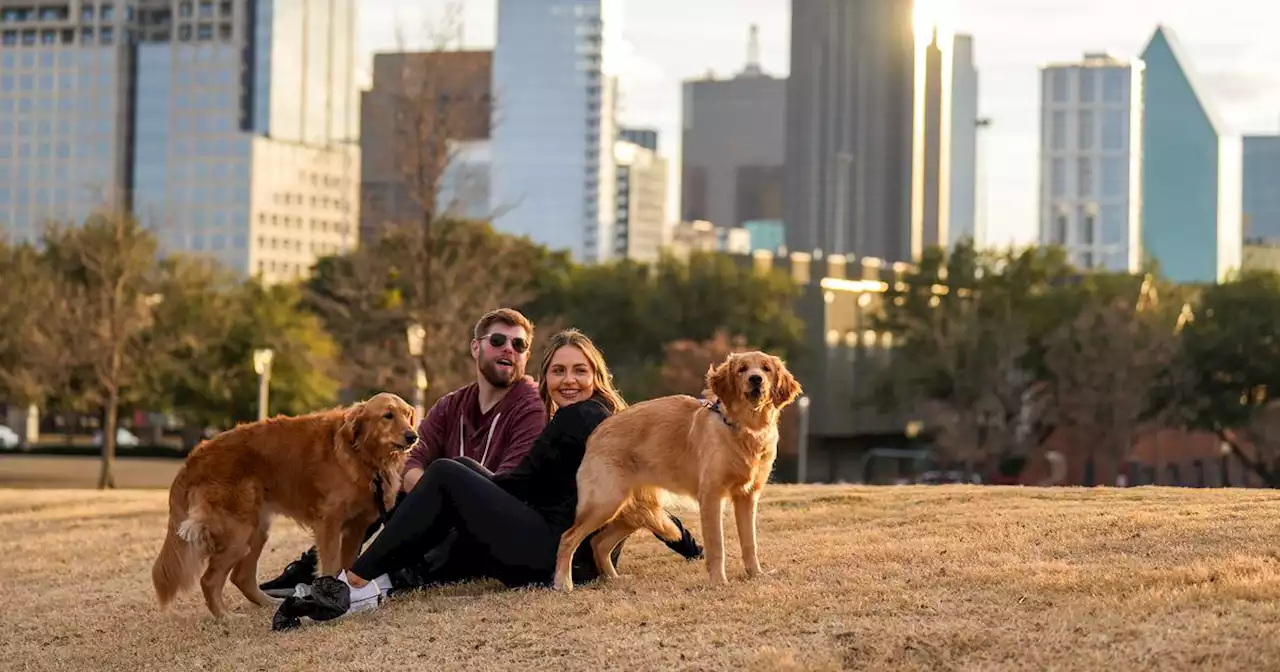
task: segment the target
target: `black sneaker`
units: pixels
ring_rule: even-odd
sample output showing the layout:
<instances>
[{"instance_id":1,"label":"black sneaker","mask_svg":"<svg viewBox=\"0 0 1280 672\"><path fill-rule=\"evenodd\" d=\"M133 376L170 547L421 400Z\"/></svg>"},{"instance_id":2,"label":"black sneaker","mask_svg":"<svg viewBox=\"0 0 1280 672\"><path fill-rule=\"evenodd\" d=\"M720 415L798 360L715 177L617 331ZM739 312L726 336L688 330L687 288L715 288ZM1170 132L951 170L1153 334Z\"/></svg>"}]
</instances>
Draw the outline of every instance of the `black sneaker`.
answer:
<instances>
[{"instance_id":1,"label":"black sneaker","mask_svg":"<svg viewBox=\"0 0 1280 672\"><path fill-rule=\"evenodd\" d=\"M267 595L278 598L287 598L294 594L295 587L301 584L310 584L315 580L318 566L317 551L313 546L297 560L289 563L280 576L267 582L260 584L259 588Z\"/></svg>"},{"instance_id":2,"label":"black sneaker","mask_svg":"<svg viewBox=\"0 0 1280 672\"><path fill-rule=\"evenodd\" d=\"M272 631L281 631L300 627L303 616L314 621L325 621L335 619L347 613L350 607L350 589L347 584L333 577L322 576L311 583L309 592L301 591L286 598L279 607L272 620Z\"/></svg>"}]
</instances>

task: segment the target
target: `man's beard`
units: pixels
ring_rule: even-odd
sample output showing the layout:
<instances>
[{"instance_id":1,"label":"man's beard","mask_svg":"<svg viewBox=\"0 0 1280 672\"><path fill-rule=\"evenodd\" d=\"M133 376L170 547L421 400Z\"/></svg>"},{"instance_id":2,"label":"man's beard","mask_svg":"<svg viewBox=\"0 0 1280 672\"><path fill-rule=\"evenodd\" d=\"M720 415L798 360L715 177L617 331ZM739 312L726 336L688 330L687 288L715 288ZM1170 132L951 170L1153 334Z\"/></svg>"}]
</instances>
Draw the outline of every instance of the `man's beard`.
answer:
<instances>
[{"instance_id":1,"label":"man's beard","mask_svg":"<svg viewBox=\"0 0 1280 672\"><path fill-rule=\"evenodd\" d=\"M509 387L522 378L525 372L523 363L518 357L513 359L512 366L504 371L497 363L498 356L491 359L482 360L479 369L485 380L496 388L504 389Z\"/></svg>"}]
</instances>

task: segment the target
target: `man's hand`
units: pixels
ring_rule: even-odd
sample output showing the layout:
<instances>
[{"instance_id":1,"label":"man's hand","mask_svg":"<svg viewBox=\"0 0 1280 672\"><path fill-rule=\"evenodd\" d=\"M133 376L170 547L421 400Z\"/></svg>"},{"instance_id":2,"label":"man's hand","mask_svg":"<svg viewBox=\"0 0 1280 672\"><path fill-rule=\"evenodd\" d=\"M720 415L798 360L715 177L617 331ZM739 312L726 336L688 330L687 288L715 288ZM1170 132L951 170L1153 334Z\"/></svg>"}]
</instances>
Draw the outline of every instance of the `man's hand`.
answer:
<instances>
[{"instance_id":1,"label":"man's hand","mask_svg":"<svg viewBox=\"0 0 1280 672\"><path fill-rule=\"evenodd\" d=\"M402 489L406 494L412 491L424 473L424 470L420 468L412 468L405 473L402 479Z\"/></svg>"}]
</instances>

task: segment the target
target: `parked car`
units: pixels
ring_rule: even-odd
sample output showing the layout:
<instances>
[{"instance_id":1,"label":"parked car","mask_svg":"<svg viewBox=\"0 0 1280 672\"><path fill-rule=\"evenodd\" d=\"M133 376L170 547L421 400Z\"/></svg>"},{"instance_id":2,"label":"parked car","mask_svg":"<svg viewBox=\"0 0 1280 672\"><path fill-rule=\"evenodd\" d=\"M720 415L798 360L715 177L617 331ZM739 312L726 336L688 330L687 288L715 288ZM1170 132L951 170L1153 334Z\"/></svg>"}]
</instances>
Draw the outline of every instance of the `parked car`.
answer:
<instances>
[{"instance_id":1,"label":"parked car","mask_svg":"<svg viewBox=\"0 0 1280 672\"><path fill-rule=\"evenodd\" d=\"M21 442L18 434L10 428L0 424L0 448L7 449L11 449L18 448Z\"/></svg>"},{"instance_id":2,"label":"parked car","mask_svg":"<svg viewBox=\"0 0 1280 672\"><path fill-rule=\"evenodd\" d=\"M134 447L139 446L141 442L139 438L127 429L120 427L117 431L116 446L121 446ZM97 430L92 436L92 445L99 446L103 445L103 440L104 436L102 430Z\"/></svg>"}]
</instances>

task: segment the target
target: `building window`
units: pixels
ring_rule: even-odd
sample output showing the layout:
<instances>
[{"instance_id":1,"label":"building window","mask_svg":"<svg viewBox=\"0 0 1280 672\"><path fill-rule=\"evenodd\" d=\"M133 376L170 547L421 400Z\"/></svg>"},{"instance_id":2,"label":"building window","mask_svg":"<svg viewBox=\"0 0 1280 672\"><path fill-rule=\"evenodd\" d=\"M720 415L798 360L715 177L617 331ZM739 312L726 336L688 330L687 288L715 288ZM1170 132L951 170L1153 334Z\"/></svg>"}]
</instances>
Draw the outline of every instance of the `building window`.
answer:
<instances>
[{"instance_id":1,"label":"building window","mask_svg":"<svg viewBox=\"0 0 1280 672\"><path fill-rule=\"evenodd\" d=\"M1066 147L1067 123L1067 116L1065 111L1058 110L1052 113L1051 136L1051 148L1054 150L1064 150Z\"/></svg>"},{"instance_id":2,"label":"building window","mask_svg":"<svg viewBox=\"0 0 1280 672\"><path fill-rule=\"evenodd\" d=\"M1119 198L1124 196L1126 192L1127 174L1126 160L1121 157L1107 157L1102 160L1101 190L1103 198Z\"/></svg>"},{"instance_id":3,"label":"building window","mask_svg":"<svg viewBox=\"0 0 1280 672\"><path fill-rule=\"evenodd\" d=\"M1125 207L1118 205L1103 205L1100 209L1100 219L1102 231L1102 244L1107 246L1122 245L1127 241L1126 212Z\"/></svg>"},{"instance_id":4,"label":"building window","mask_svg":"<svg viewBox=\"0 0 1280 672\"><path fill-rule=\"evenodd\" d=\"M1125 83L1125 70L1119 69L1108 69L1104 71L1103 80L1103 101L1109 103L1115 103L1124 102L1126 98Z\"/></svg>"},{"instance_id":5,"label":"building window","mask_svg":"<svg viewBox=\"0 0 1280 672\"><path fill-rule=\"evenodd\" d=\"M1077 159L1077 192L1080 197L1091 197L1093 194L1093 168L1091 159L1082 157Z\"/></svg>"},{"instance_id":6,"label":"building window","mask_svg":"<svg viewBox=\"0 0 1280 672\"><path fill-rule=\"evenodd\" d=\"M1067 244L1068 234L1068 219L1066 213L1060 213L1055 216L1054 244L1063 245Z\"/></svg>"},{"instance_id":7,"label":"building window","mask_svg":"<svg viewBox=\"0 0 1280 672\"><path fill-rule=\"evenodd\" d=\"M1102 149L1110 151L1123 150L1127 120L1127 113L1123 110L1105 110L1102 116Z\"/></svg>"},{"instance_id":8,"label":"building window","mask_svg":"<svg viewBox=\"0 0 1280 672\"><path fill-rule=\"evenodd\" d=\"M1095 101L1096 97L1096 71L1091 68L1082 68L1079 73L1079 101L1082 103L1091 103Z\"/></svg>"},{"instance_id":9,"label":"building window","mask_svg":"<svg viewBox=\"0 0 1280 672\"><path fill-rule=\"evenodd\" d=\"M1082 244L1093 246L1096 240L1096 216L1086 207L1081 207L1082 234Z\"/></svg>"},{"instance_id":10,"label":"building window","mask_svg":"<svg viewBox=\"0 0 1280 672\"><path fill-rule=\"evenodd\" d=\"M1079 112L1078 125L1078 145L1079 149L1086 150L1092 149L1094 145L1095 128L1093 111L1088 110L1083 110Z\"/></svg>"},{"instance_id":11,"label":"building window","mask_svg":"<svg viewBox=\"0 0 1280 672\"><path fill-rule=\"evenodd\" d=\"M1069 90L1068 71L1064 69L1057 69L1052 71L1052 78L1053 101L1058 103L1067 102L1069 98Z\"/></svg>"}]
</instances>

